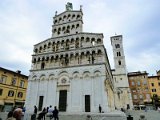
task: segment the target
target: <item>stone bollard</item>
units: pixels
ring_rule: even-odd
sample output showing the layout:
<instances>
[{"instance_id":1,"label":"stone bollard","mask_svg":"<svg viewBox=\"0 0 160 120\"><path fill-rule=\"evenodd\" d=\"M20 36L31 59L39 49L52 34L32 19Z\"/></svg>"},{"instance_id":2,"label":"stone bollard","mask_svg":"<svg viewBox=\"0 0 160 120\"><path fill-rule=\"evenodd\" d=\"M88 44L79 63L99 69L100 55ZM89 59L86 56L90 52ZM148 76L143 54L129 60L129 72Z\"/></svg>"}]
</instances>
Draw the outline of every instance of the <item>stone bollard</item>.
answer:
<instances>
[{"instance_id":1,"label":"stone bollard","mask_svg":"<svg viewBox=\"0 0 160 120\"><path fill-rule=\"evenodd\" d=\"M127 120L133 120L133 117L130 115L128 115Z\"/></svg>"},{"instance_id":2,"label":"stone bollard","mask_svg":"<svg viewBox=\"0 0 160 120\"><path fill-rule=\"evenodd\" d=\"M31 116L31 120L36 120L36 114L32 114Z\"/></svg>"},{"instance_id":3,"label":"stone bollard","mask_svg":"<svg viewBox=\"0 0 160 120\"><path fill-rule=\"evenodd\" d=\"M87 115L86 120L92 120L92 117L89 115Z\"/></svg>"},{"instance_id":4,"label":"stone bollard","mask_svg":"<svg viewBox=\"0 0 160 120\"><path fill-rule=\"evenodd\" d=\"M142 114L141 113L140 118L139 120L148 120L146 119L144 114Z\"/></svg>"}]
</instances>

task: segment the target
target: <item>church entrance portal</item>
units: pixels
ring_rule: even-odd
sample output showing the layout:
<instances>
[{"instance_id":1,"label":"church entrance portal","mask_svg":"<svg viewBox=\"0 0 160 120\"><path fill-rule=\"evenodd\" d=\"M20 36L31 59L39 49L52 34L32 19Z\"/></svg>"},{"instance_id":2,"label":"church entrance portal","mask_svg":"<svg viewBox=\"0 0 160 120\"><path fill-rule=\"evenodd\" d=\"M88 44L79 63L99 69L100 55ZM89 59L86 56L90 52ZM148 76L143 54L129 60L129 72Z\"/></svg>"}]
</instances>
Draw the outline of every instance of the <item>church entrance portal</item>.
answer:
<instances>
[{"instance_id":1,"label":"church entrance portal","mask_svg":"<svg viewBox=\"0 0 160 120\"><path fill-rule=\"evenodd\" d=\"M59 111L66 111L67 101L67 90L60 90L59 95Z\"/></svg>"},{"instance_id":2,"label":"church entrance portal","mask_svg":"<svg viewBox=\"0 0 160 120\"><path fill-rule=\"evenodd\" d=\"M90 112L90 95L85 95L85 112Z\"/></svg>"}]
</instances>

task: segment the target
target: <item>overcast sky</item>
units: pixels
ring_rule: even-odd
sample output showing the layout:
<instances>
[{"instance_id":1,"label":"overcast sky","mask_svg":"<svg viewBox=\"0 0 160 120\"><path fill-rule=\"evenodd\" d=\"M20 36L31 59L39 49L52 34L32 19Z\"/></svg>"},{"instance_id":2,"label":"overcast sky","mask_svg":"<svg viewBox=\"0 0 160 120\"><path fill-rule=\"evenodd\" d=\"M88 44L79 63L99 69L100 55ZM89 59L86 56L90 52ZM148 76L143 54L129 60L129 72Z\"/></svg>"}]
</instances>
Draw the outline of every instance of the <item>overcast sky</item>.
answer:
<instances>
[{"instance_id":1,"label":"overcast sky","mask_svg":"<svg viewBox=\"0 0 160 120\"><path fill-rule=\"evenodd\" d=\"M112 68L114 68L113 59L113 54L110 39L110 37L116 34L119 35L123 35L124 53L125 51L126 63L128 72L139 71L147 71L151 75L156 73L156 70L160 70L160 0L2 0L0 4L0 66L14 71L21 70L23 74L29 75L29 71L31 67L31 56L33 53L33 45L38 43L51 37L51 33L53 21L53 16L55 15L55 11L58 11L58 14L65 10L65 4L68 2L72 2L74 10L79 10L81 5L83 5L83 32L103 33L104 37L104 44L107 50L108 55L110 63Z\"/></svg>"}]
</instances>

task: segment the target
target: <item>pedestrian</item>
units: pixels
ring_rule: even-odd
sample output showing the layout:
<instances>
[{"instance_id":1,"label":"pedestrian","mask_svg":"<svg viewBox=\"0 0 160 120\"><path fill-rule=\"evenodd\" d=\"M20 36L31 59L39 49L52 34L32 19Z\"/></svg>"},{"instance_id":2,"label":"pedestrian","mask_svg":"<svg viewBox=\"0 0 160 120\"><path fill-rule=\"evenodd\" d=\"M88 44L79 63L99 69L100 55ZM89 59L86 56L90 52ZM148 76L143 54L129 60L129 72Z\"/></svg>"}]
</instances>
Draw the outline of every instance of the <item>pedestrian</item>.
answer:
<instances>
[{"instance_id":1,"label":"pedestrian","mask_svg":"<svg viewBox=\"0 0 160 120\"><path fill-rule=\"evenodd\" d=\"M157 108L157 109L160 114L160 107Z\"/></svg>"},{"instance_id":2,"label":"pedestrian","mask_svg":"<svg viewBox=\"0 0 160 120\"><path fill-rule=\"evenodd\" d=\"M145 112L147 112L147 107L145 107Z\"/></svg>"},{"instance_id":3,"label":"pedestrian","mask_svg":"<svg viewBox=\"0 0 160 120\"><path fill-rule=\"evenodd\" d=\"M127 110L131 109L130 108L130 105L128 103L127 105Z\"/></svg>"},{"instance_id":4,"label":"pedestrian","mask_svg":"<svg viewBox=\"0 0 160 120\"><path fill-rule=\"evenodd\" d=\"M49 107L48 106L46 111L48 114L48 111Z\"/></svg>"},{"instance_id":5,"label":"pedestrian","mask_svg":"<svg viewBox=\"0 0 160 120\"><path fill-rule=\"evenodd\" d=\"M31 120L36 120L37 110L36 104L34 107L34 111L32 115L31 116Z\"/></svg>"},{"instance_id":6,"label":"pedestrian","mask_svg":"<svg viewBox=\"0 0 160 120\"><path fill-rule=\"evenodd\" d=\"M44 107L42 111L42 118L45 120L45 116L47 112L46 108Z\"/></svg>"},{"instance_id":7,"label":"pedestrian","mask_svg":"<svg viewBox=\"0 0 160 120\"><path fill-rule=\"evenodd\" d=\"M34 114L37 114L37 108L38 107L34 106Z\"/></svg>"},{"instance_id":8,"label":"pedestrian","mask_svg":"<svg viewBox=\"0 0 160 120\"><path fill-rule=\"evenodd\" d=\"M58 114L59 112L57 108L56 107L55 105L53 113L54 120L59 120Z\"/></svg>"},{"instance_id":9,"label":"pedestrian","mask_svg":"<svg viewBox=\"0 0 160 120\"><path fill-rule=\"evenodd\" d=\"M5 120L16 120L13 116L13 111L10 111L7 116L7 119Z\"/></svg>"},{"instance_id":10,"label":"pedestrian","mask_svg":"<svg viewBox=\"0 0 160 120\"><path fill-rule=\"evenodd\" d=\"M22 109L22 111L24 114L26 110L25 105Z\"/></svg>"},{"instance_id":11,"label":"pedestrian","mask_svg":"<svg viewBox=\"0 0 160 120\"><path fill-rule=\"evenodd\" d=\"M16 108L18 109L15 109L13 113L13 117L17 119L15 120L21 120L22 118L22 109L20 108Z\"/></svg>"},{"instance_id":12,"label":"pedestrian","mask_svg":"<svg viewBox=\"0 0 160 120\"><path fill-rule=\"evenodd\" d=\"M53 118L53 109L51 105L50 106L47 113L47 117L50 117L50 120Z\"/></svg>"},{"instance_id":13,"label":"pedestrian","mask_svg":"<svg viewBox=\"0 0 160 120\"><path fill-rule=\"evenodd\" d=\"M23 107L22 108L22 115L24 116L26 110L25 106Z\"/></svg>"},{"instance_id":14,"label":"pedestrian","mask_svg":"<svg viewBox=\"0 0 160 120\"><path fill-rule=\"evenodd\" d=\"M102 111L102 108L100 104L99 105L99 113L103 112Z\"/></svg>"},{"instance_id":15,"label":"pedestrian","mask_svg":"<svg viewBox=\"0 0 160 120\"><path fill-rule=\"evenodd\" d=\"M42 112L39 113L37 119L40 120L45 120L46 108L44 106L44 110L43 108Z\"/></svg>"},{"instance_id":16,"label":"pedestrian","mask_svg":"<svg viewBox=\"0 0 160 120\"><path fill-rule=\"evenodd\" d=\"M124 108L121 108L121 111L124 112L125 112Z\"/></svg>"}]
</instances>

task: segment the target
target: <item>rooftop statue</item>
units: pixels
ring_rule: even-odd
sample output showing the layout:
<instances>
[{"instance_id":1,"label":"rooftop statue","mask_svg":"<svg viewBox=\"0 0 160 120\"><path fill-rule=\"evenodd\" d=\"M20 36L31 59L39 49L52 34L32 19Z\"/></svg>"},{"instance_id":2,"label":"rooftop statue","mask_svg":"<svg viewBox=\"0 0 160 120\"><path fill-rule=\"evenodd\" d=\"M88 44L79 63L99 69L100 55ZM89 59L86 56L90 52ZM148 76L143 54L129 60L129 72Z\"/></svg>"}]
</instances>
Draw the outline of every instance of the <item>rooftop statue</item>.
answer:
<instances>
[{"instance_id":1,"label":"rooftop statue","mask_svg":"<svg viewBox=\"0 0 160 120\"><path fill-rule=\"evenodd\" d=\"M66 6L66 10L69 11L73 10L73 8L72 3L68 2L67 2Z\"/></svg>"}]
</instances>

